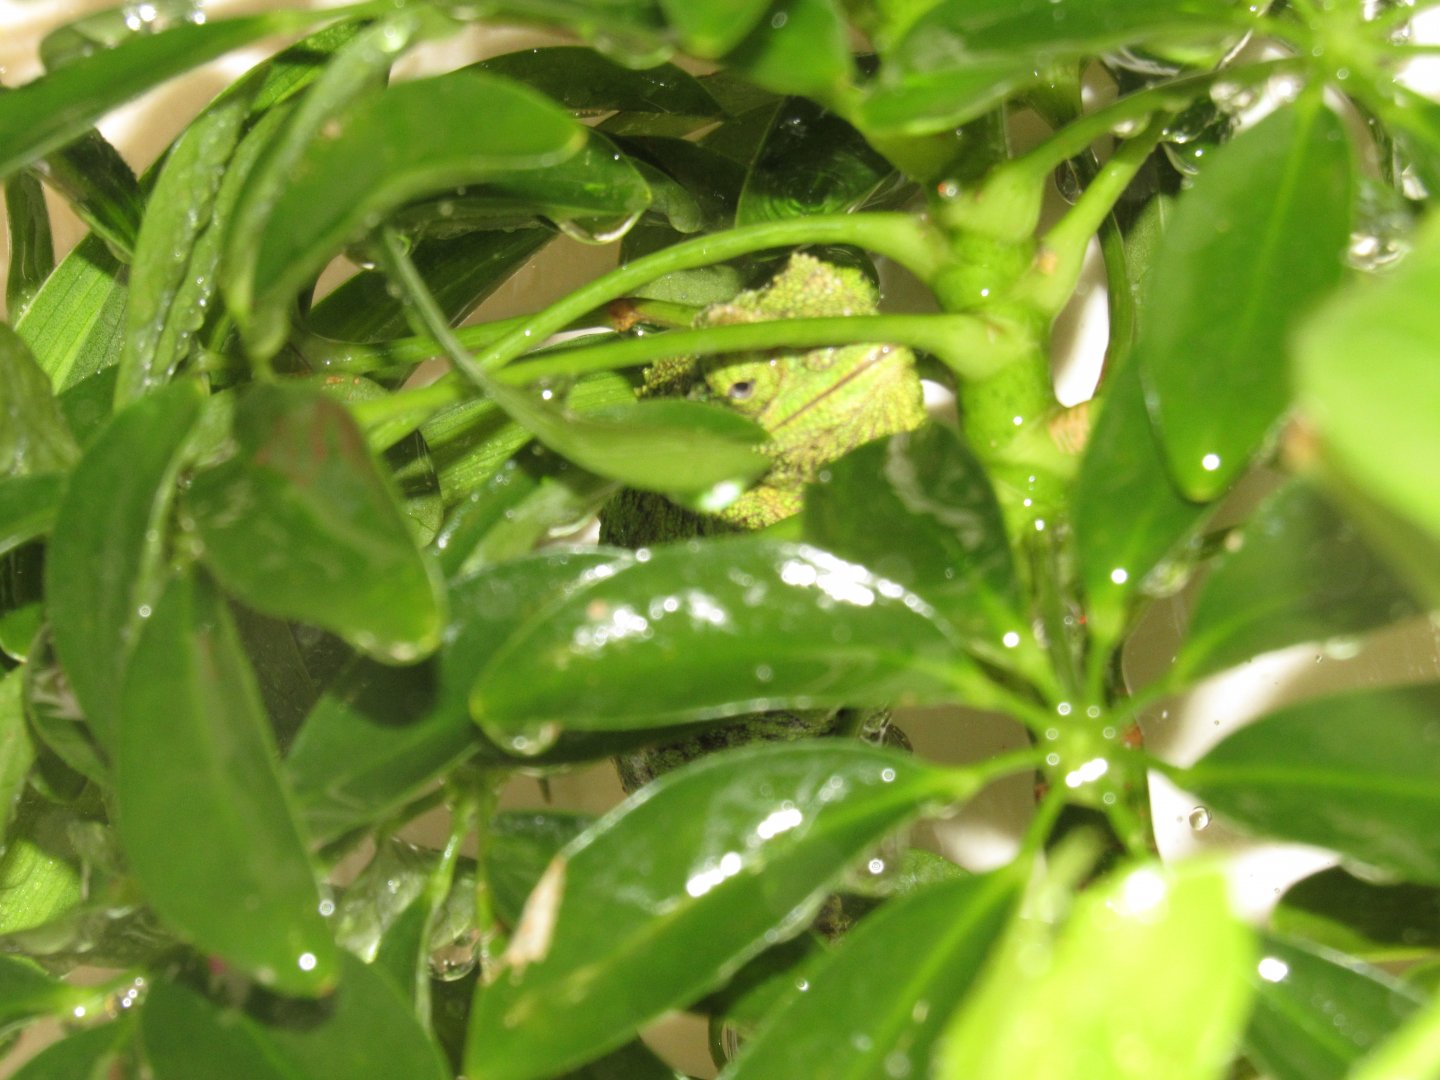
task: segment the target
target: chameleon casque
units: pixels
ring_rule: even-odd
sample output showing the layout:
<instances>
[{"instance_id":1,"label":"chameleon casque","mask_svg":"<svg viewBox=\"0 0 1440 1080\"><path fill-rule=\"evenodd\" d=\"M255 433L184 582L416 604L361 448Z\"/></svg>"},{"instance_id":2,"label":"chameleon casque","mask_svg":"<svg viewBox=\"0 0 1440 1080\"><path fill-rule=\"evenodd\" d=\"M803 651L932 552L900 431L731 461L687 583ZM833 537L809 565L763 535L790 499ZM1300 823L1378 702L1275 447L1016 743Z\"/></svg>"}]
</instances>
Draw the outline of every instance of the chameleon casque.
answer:
<instances>
[{"instance_id":1,"label":"chameleon casque","mask_svg":"<svg viewBox=\"0 0 1440 1080\"><path fill-rule=\"evenodd\" d=\"M675 357L646 368L640 396L679 396L720 403L756 421L770 436L762 448L773 463L757 484L722 511L706 516L679 507L659 495L632 490L620 492L601 513L601 542L632 548L707 535L765 528L799 511L805 485L815 480L824 466L869 440L916 428L925 418L920 381L909 349L881 344L863 344L793 353L733 354L710 357ZM878 296L861 271L837 267L798 253L768 285L707 309L696 319L699 327L796 318L875 314ZM746 717L682 740L620 758L621 781L630 792L657 776L707 752L761 740L783 740L827 733L850 725L879 740L888 729L888 712L873 709L855 718L834 711L770 712Z\"/></svg>"}]
</instances>

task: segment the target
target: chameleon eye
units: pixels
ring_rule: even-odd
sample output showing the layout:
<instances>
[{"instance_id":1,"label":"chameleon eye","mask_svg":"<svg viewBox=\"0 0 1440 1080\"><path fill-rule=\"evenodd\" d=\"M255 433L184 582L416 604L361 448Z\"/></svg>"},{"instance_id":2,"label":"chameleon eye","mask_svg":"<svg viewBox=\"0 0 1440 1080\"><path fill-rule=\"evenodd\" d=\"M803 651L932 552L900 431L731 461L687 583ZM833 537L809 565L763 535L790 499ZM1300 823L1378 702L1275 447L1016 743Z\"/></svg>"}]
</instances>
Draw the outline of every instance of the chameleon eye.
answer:
<instances>
[{"instance_id":1,"label":"chameleon eye","mask_svg":"<svg viewBox=\"0 0 1440 1080\"><path fill-rule=\"evenodd\" d=\"M749 379L731 384L727 391L728 397L732 400L741 401L749 399L753 395L755 388L755 383Z\"/></svg>"}]
</instances>

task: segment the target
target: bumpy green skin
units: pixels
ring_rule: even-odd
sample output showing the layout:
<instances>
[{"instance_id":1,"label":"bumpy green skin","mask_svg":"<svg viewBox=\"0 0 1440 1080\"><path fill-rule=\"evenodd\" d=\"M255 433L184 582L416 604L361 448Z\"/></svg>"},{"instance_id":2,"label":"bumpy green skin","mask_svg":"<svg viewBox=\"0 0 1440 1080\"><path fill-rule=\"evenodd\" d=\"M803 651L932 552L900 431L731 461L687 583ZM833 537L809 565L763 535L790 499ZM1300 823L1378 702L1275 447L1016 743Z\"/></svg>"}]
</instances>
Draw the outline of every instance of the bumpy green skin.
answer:
<instances>
[{"instance_id":1,"label":"bumpy green skin","mask_svg":"<svg viewBox=\"0 0 1440 1080\"><path fill-rule=\"evenodd\" d=\"M867 441L918 427L925 417L920 381L909 349L879 344L817 349L808 352L669 358L646 370L643 396L680 396L721 403L754 420L770 434L764 448L772 467L748 492L717 515L693 514L652 493L624 491L602 513L601 542L632 548L705 535L765 528L799 511L805 486L829 463ZM731 302L706 309L696 324L714 326L792 318L875 314L878 297L860 271L835 267L799 253L766 288L739 293ZM761 740L785 740L831 732L844 722L879 742L892 730L883 711L852 718L828 711L760 713L687 739L628 756L620 760L621 777L628 791L704 753Z\"/></svg>"}]
</instances>

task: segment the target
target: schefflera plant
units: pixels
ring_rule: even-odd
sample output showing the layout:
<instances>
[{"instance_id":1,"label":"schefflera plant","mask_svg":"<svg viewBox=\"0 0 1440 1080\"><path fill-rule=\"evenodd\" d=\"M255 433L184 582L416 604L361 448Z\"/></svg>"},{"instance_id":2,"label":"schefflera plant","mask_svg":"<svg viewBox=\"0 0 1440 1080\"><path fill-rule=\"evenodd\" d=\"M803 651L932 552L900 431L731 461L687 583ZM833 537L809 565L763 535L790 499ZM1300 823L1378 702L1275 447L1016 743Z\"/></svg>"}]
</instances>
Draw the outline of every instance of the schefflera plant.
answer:
<instances>
[{"instance_id":1,"label":"schefflera plant","mask_svg":"<svg viewBox=\"0 0 1440 1080\"><path fill-rule=\"evenodd\" d=\"M16 1075L38 1078L677 1077L636 1035L674 1009L710 1017L717 1063L729 1080L783 1077L1415 1077L1440 1069L1440 694L1425 681L1327 694L1264 715L1191 762L1156 760L1142 745L1153 706L1206 678L1292 644L1343 645L1429 611L1440 597L1438 233L1424 217L1440 172L1438 107L1399 79L1413 6L1352 0L942 0L901 5L828 0L386 3L207 20L190 4L133 5L63 28L43 42L44 76L0 95L0 155L12 245L0 353L0 1023L8 1033L56 1017L66 1030ZM828 467L798 516L763 532L639 550L554 546L625 485L712 510L765 470L762 430L714 404L635 397L638 367L668 357L879 342L908 346L957 394L960 418L863 446ZM1031 731L1030 749L958 768L840 738L731 749L659 778L606 816L496 810L506 778L602 759L760 709L955 703L1012 715ZM1237 919L1218 863L1156 857L1146 790L1157 770L1238 829L1333 850L1346 864L1299 882L1261 928ZM844 265L908 273L934 297L933 310L691 328L699 310L767 279L797 247ZM276 34L306 35L229 86L138 179L92 124L120 103L207 60ZM1010 865L973 875L891 838L1012 773L1036 777L1035 817ZM1108 286L1110 340L1096 402L1064 411L1051 390L1051 330L1097 238ZM558 234L618 248L618 266L532 314L451 329ZM443 75L391 82L395 61L474 22L522 22L567 35L572 43L494 57ZM1123 677L1126 640L1153 599L1194 582L1192 615L1171 667L1143 683ZM43 185L80 214L91 234L56 263ZM401 838L405 824L444 803L449 839L433 850ZM314 282L341 252L366 267L320 298ZM1023 151L1010 145L1009 119L1029 110L1048 132ZM437 355L451 370L423 386L409 376ZM1248 477L1265 496L1216 508ZM362 868L340 887L331 871L354 852ZM1041 215L1054 176L1069 205Z\"/></svg>"}]
</instances>

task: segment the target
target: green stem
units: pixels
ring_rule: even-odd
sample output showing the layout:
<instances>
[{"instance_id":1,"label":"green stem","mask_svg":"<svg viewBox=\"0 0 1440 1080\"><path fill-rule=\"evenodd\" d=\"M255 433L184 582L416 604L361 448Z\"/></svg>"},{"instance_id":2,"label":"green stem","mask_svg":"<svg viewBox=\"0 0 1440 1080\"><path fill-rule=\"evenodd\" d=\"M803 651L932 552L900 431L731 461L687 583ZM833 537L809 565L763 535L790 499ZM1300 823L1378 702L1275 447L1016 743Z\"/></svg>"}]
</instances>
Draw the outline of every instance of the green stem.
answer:
<instances>
[{"instance_id":1,"label":"green stem","mask_svg":"<svg viewBox=\"0 0 1440 1080\"><path fill-rule=\"evenodd\" d=\"M498 369L528 351L584 313L619 298L660 277L676 271L697 268L758 251L803 244L845 243L859 246L892 259L926 282L932 280L947 259L941 239L926 225L903 213L876 213L809 217L747 226L682 242L619 268L581 287L532 317L525 327L513 331L462 367L470 376Z\"/></svg>"},{"instance_id":2,"label":"green stem","mask_svg":"<svg viewBox=\"0 0 1440 1080\"><path fill-rule=\"evenodd\" d=\"M503 952L506 942L495 912L485 864L487 843L500 792L507 777L505 773L480 771L474 778L474 790L478 796L474 804L476 815L476 877L474 903L476 925L479 933L478 960L482 983L493 977L497 954Z\"/></svg>"},{"instance_id":3,"label":"green stem","mask_svg":"<svg viewBox=\"0 0 1440 1080\"><path fill-rule=\"evenodd\" d=\"M1017 297L1027 301L1033 309L1054 317L1071 297L1078 281L1089 241L1098 232L1119 199L1160 140L1164 126L1161 121L1153 121L1144 133L1122 144L1101 169L1073 207L1044 237L1042 255L1017 288Z\"/></svg>"},{"instance_id":4,"label":"green stem","mask_svg":"<svg viewBox=\"0 0 1440 1080\"><path fill-rule=\"evenodd\" d=\"M426 957L445 901L453 887L461 846L476 826L479 814L479 801L472 791L461 790L452 800L450 826L445 845L441 850L440 857L425 885L426 920L421 940ZM415 1009L422 1026L431 1024L431 1007L429 989L428 959L422 959L416 974Z\"/></svg>"}]
</instances>

